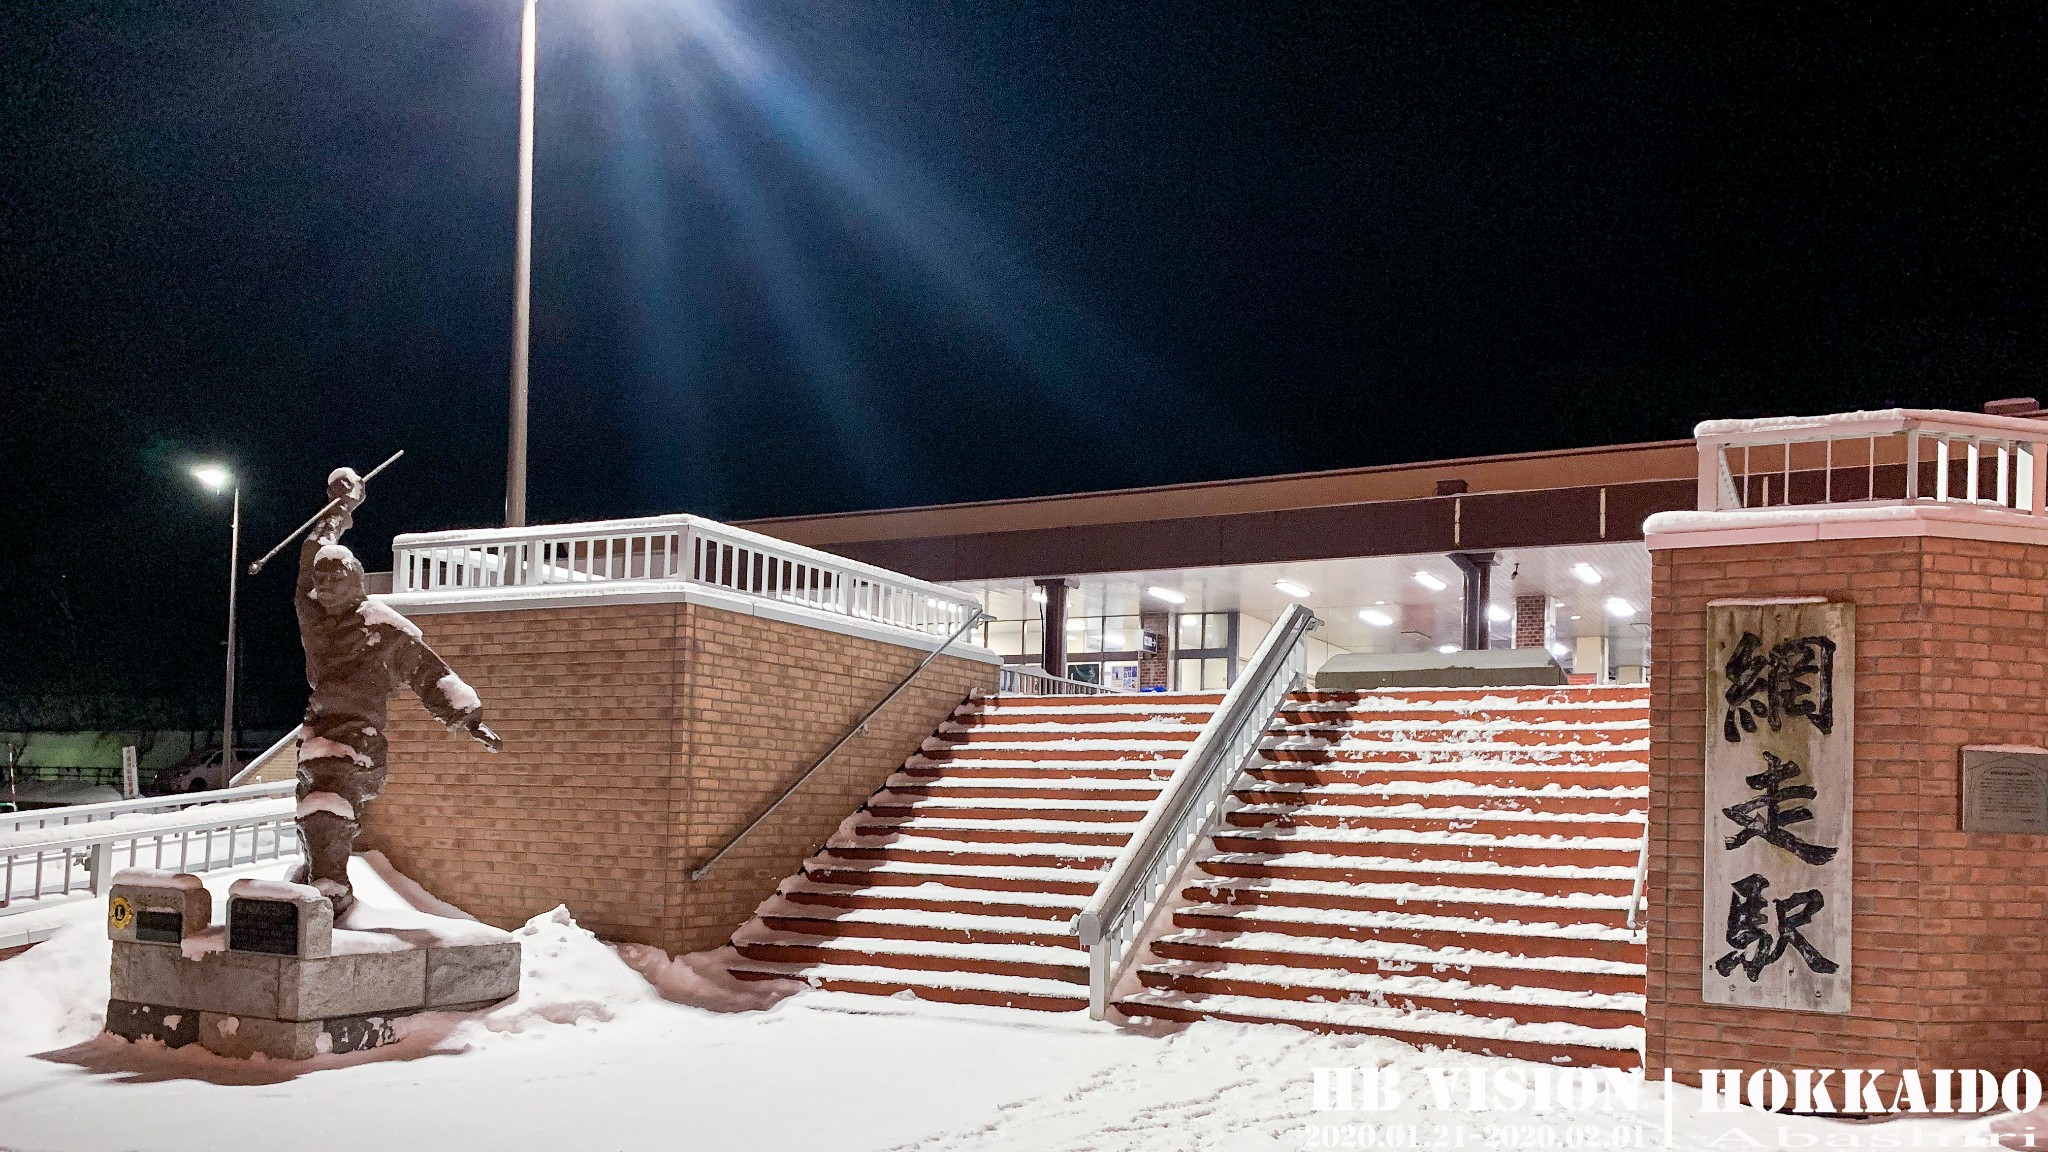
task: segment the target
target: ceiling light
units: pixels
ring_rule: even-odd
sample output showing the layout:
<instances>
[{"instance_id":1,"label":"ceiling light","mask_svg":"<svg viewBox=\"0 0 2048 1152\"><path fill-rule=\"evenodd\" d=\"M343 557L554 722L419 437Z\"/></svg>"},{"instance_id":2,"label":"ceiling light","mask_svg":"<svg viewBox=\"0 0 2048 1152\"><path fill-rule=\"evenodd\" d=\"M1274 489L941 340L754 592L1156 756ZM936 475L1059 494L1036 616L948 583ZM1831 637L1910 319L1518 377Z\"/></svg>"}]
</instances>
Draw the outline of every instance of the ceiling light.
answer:
<instances>
[{"instance_id":1,"label":"ceiling light","mask_svg":"<svg viewBox=\"0 0 2048 1152\"><path fill-rule=\"evenodd\" d=\"M1377 627L1384 627L1392 624L1393 620L1388 614L1372 609L1363 609L1358 614L1361 620L1370 625Z\"/></svg>"},{"instance_id":2,"label":"ceiling light","mask_svg":"<svg viewBox=\"0 0 2048 1152\"><path fill-rule=\"evenodd\" d=\"M1590 564L1582 562L1573 565L1570 570L1572 575L1583 583L1589 585L1598 585L1602 580L1602 574Z\"/></svg>"},{"instance_id":3,"label":"ceiling light","mask_svg":"<svg viewBox=\"0 0 2048 1152\"><path fill-rule=\"evenodd\" d=\"M1460 651L1459 645L1451 644L1444 644L1437 647L1437 651L1442 654L1454 654Z\"/></svg>"},{"instance_id":4,"label":"ceiling light","mask_svg":"<svg viewBox=\"0 0 2048 1152\"><path fill-rule=\"evenodd\" d=\"M1444 591L1447 587L1446 582L1432 573L1419 569L1414 575L1415 581L1432 591Z\"/></svg>"},{"instance_id":5,"label":"ceiling light","mask_svg":"<svg viewBox=\"0 0 2048 1152\"><path fill-rule=\"evenodd\" d=\"M1512 614L1505 607L1496 604L1488 606L1486 613L1488 620L1497 623L1504 623L1512 620Z\"/></svg>"},{"instance_id":6,"label":"ceiling light","mask_svg":"<svg viewBox=\"0 0 2048 1152\"><path fill-rule=\"evenodd\" d=\"M1568 618L1573 621L1578 621L1583 618L1579 615L1572 615Z\"/></svg>"},{"instance_id":7,"label":"ceiling light","mask_svg":"<svg viewBox=\"0 0 2048 1152\"><path fill-rule=\"evenodd\" d=\"M1287 596L1299 599L1306 598L1311 595L1311 590L1297 583L1283 579L1274 582L1274 587Z\"/></svg>"},{"instance_id":8,"label":"ceiling light","mask_svg":"<svg viewBox=\"0 0 2048 1152\"><path fill-rule=\"evenodd\" d=\"M1568 607L1567 601L1562 600L1556 600L1553 605L1558 608L1564 608Z\"/></svg>"},{"instance_id":9,"label":"ceiling light","mask_svg":"<svg viewBox=\"0 0 2048 1152\"><path fill-rule=\"evenodd\" d=\"M1618 597L1611 597L1606 602L1605 608L1608 615L1617 618L1625 619L1633 617L1636 612L1635 607L1625 599Z\"/></svg>"},{"instance_id":10,"label":"ceiling light","mask_svg":"<svg viewBox=\"0 0 2048 1152\"><path fill-rule=\"evenodd\" d=\"M1164 602L1175 605L1180 605L1186 602L1186 595L1173 589L1157 586L1153 586L1146 589L1147 595Z\"/></svg>"},{"instance_id":11,"label":"ceiling light","mask_svg":"<svg viewBox=\"0 0 2048 1152\"><path fill-rule=\"evenodd\" d=\"M231 479L231 475L226 468L216 464L206 464L191 468L191 475L212 491L217 493L225 489Z\"/></svg>"}]
</instances>

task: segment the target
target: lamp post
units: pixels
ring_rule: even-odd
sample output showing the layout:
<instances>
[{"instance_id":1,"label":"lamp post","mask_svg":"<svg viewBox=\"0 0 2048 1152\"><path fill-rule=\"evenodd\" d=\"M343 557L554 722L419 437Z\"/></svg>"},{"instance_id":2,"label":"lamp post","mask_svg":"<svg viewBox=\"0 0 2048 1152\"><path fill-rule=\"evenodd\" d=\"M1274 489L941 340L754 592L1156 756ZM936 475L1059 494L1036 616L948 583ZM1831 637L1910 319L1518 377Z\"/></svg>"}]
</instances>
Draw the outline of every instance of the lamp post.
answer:
<instances>
[{"instance_id":1,"label":"lamp post","mask_svg":"<svg viewBox=\"0 0 2048 1152\"><path fill-rule=\"evenodd\" d=\"M521 42L521 80L515 256L514 312L510 390L510 413L506 497L506 525L512 528L526 525L528 347L530 292L533 135L535 102L536 0L524 0Z\"/></svg>"},{"instance_id":2,"label":"lamp post","mask_svg":"<svg viewBox=\"0 0 2048 1152\"><path fill-rule=\"evenodd\" d=\"M216 494L232 486L231 531L228 594L227 649L225 664L225 695L222 728L223 785L232 780L237 770L235 740L235 719L237 656L237 597L239 578L239 481L224 467L214 463L192 468L192 476Z\"/></svg>"}]
</instances>

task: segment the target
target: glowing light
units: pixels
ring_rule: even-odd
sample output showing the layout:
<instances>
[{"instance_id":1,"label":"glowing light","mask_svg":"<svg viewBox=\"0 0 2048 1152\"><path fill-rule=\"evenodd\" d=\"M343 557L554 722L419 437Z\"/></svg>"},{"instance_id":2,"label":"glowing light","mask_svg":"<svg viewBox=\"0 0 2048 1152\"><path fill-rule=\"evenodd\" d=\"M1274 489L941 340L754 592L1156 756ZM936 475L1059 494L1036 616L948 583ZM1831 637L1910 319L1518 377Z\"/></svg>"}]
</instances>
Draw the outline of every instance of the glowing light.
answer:
<instances>
[{"instance_id":1,"label":"glowing light","mask_svg":"<svg viewBox=\"0 0 2048 1152\"><path fill-rule=\"evenodd\" d=\"M1274 582L1274 587L1283 594L1293 598L1301 599L1310 596L1311 592L1308 588L1289 580L1282 579Z\"/></svg>"},{"instance_id":2,"label":"glowing light","mask_svg":"<svg viewBox=\"0 0 2048 1152\"><path fill-rule=\"evenodd\" d=\"M1175 605L1185 604L1187 598L1185 594L1172 589L1156 586L1146 588L1146 594L1161 601Z\"/></svg>"},{"instance_id":3,"label":"glowing light","mask_svg":"<svg viewBox=\"0 0 2048 1152\"><path fill-rule=\"evenodd\" d=\"M1569 659L1572 654L1571 648L1562 642L1557 642L1552 645L1550 650L1553 656L1560 661Z\"/></svg>"},{"instance_id":4,"label":"glowing light","mask_svg":"<svg viewBox=\"0 0 2048 1152\"><path fill-rule=\"evenodd\" d=\"M1358 614L1361 620L1370 625L1377 627L1390 626L1393 622L1392 617L1385 613L1372 609L1363 609Z\"/></svg>"},{"instance_id":5,"label":"glowing light","mask_svg":"<svg viewBox=\"0 0 2048 1152\"><path fill-rule=\"evenodd\" d=\"M1632 618L1636 612L1635 607L1626 600L1619 597L1611 597L1606 601L1605 608L1608 615L1620 619Z\"/></svg>"},{"instance_id":6,"label":"glowing light","mask_svg":"<svg viewBox=\"0 0 2048 1152\"><path fill-rule=\"evenodd\" d=\"M1419 570L1413 574L1415 582L1434 592L1442 591L1446 589L1448 585L1445 581L1428 571Z\"/></svg>"},{"instance_id":7,"label":"glowing light","mask_svg":"<svg viewBox=\"0 0 2048 1152\"><path fill-rule=\"evenodd\" d=\"M1589 586L1598 585L1603 579L1602 574L1590 564L1581 562L1572 566L1571 573L1576 579Z\"/></svg>"},{"instance_id":8,"label":"glowing light","mask_svg":"<svg viewBox=\"0 0 2048 1152\"><path fill-rule=\"evenodd\" d=\"M1030 595L1033 601L1041 605L1048 603L1048 595L1042 590L1034 590Z\"/></svg>"},{"instance_id":9,"label":"glowing light","mask_svg":"<svg viewBox=\"0 0 2048 1152\"><path fill-rule=\"evenodd\" d=\"M1512 620L1512 613L1501 605L1489 605L1486 611L1487 618L1494 623L1504 623Z\"/></svg>"},{"instance_id":10,"label":"glowing light","mask_svg":"<svg viewBox=\"0 0 2048 1152\"><path fill-rule=\"evenodd\" d=\"M1444 644L1438 646L1437 651L1442 654L1455 654L1461 650L1456 644Z\"/></svg>"},{"instance_id":11,"label":"glowing light","mask_svg":"<svg viewBox=\"0 0 2048 1152\"><path fill-rule=\"evenodd\" d=\"M191 475L216 494L223 491L232 480L232 474L224 467L217 464L206 464L192 467Z\"/></svg>"}]
</instances>

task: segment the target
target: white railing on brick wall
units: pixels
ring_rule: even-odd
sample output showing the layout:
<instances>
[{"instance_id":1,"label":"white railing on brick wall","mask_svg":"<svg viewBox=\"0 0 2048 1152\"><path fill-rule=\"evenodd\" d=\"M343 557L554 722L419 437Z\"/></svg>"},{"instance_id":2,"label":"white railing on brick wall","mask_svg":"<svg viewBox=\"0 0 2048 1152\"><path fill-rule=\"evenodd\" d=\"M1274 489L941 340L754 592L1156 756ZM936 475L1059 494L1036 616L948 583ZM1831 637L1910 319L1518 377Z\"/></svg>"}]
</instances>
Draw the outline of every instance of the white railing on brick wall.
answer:
<instances>
[{"instance_id":1,"label":"white railing on brick wall","mask_svg":"<svg viewBox=\"0 0 2048 1152\"><path fill-rule=\"evenodd\" d=\"M288 797L269 797L201 805L174 812L125 813L106 819L0 833L0 916L105 892L117 870L134 867L194 872L239 866L294 854L300 850L295 821L296 804Z\"/></svg>"},{"instance_id":2,"label":"white railing on brick wall","mask_svg":"<svg viewBox=\"0 0 2048 1152\"><path fill-rule=\"evenodd\" d=\"M1078 941L1089 953L1090 1015L1103 1019L1111 993L1142 943L1142 936L1187 858L1217 820L1238 774L1255 755L1271 721L1289 694L1304 684L1307 673L1306 634L1320 623L1303 605L1294 604L1279 618L1176 769L1168 784L1138 825L1095 893L1073 922Z\"/></svg>"},{"instance_id":3,"label":"white railing on brick wall","mask_svg":"<svg viewBox=\"0 0 2048 1152\"><path fill-rule=\"evenodd\" d=\"M442 592L661 581L683 581L940 637L952 635L981 608L970 595L873 566L695 516L680 515L605 522L399 535L394 541L394 593Z\"/></svg>"},{"instance_id":4,"label":"white railing on brick wall","mask_svg":"<svg viewBox=\"0 0 2048 1152\"><path fill-rule=\"evenodd\" d=\"M1698 506L1701 512L1828 505L1900 505L1932 503L1962 505L2037 517L2048 515L2048 422L1963 412L1897 409L1821 416L1705 422L1695 429L1699 449Z\"/></svg>"}]
</instances>

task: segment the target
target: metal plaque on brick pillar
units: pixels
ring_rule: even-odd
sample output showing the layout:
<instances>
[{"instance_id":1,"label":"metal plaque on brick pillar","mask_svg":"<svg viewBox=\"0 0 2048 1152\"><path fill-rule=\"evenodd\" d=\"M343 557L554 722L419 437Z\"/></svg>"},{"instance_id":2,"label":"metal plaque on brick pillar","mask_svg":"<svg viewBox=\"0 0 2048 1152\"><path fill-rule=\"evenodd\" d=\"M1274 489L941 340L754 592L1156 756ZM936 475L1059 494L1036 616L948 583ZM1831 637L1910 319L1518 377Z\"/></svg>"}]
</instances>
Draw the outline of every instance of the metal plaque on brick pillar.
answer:
<instances>
[{"instance_id":1,"label":"metal plaque on brick pillar","mask_svg":"<svg viewBox=\"0 0 2048 1152\"><path fill-rule=\"evenodd\" d=\"M1849 1012L1851 996L1854 606L1846 603L1803 601L1717 602L1709 606L1703 895L1703 996L1710 1003L1832 1013Z\"/></svg>"}]
</instances>

